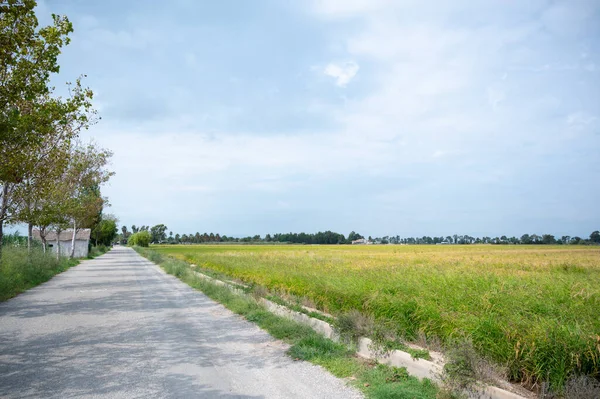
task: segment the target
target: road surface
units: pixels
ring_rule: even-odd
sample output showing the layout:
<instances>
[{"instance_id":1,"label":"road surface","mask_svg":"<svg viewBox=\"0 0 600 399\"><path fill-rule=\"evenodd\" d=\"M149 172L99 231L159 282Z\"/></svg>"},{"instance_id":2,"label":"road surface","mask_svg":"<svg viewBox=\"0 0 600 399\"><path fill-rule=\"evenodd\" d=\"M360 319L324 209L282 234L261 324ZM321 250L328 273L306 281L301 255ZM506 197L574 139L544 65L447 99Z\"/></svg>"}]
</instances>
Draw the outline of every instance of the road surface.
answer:
<instances>
[{"instance_id":1,"label":"road surface","mask_svg":"<svg viewBox=\"0 0 600 399\"><path fill-rule=\"evenodd\" d=\"M99 258L88 260L51 280L0 305L0 398L31 398L105 397L116 398L360 398L356 391L321 368L306 362L296 362L285 355L286 345L173 277L128 248L118 247Z\"/></svg>"}]
</instances>

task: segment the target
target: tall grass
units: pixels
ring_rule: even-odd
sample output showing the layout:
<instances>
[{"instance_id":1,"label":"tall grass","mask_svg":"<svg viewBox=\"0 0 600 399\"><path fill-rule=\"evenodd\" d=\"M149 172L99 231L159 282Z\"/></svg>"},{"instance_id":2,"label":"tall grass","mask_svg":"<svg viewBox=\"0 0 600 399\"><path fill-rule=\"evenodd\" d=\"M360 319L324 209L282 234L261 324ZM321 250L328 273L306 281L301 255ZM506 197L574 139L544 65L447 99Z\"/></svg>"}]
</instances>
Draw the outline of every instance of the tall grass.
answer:
<instances>
[{"instance_id":1,"label":"tall grass","mask_svg":"<svg viewBox=\"0 0 600 399\"><path fill-rule=\"evenodd\" d=\"M55 254L50 252L44 254L41 248L34 246L29 253L25 245L21 240L7 240L2 251L2 257L0 260L0 301L4 301L28 289L47 281L57 274L64 271L78 263L78 260L72 260L62 257L57 260Z\"/></svg>"},{"instance_id":2,"label":"tall grass","mask_svg":"<svg viewBox=\"0 0 600 399\"><path fill-rule=\"evenodd\" d=\"M535 387L545 381L559 391L570 377L578 375L600 376L600 249L594 247L526 246L501 247L485 246L251 246L187 246L156 246L156 250L249 283L261 285L275 291L308 298L322 310L337 315L357 310L374 319L377 323L410 341L420 336L438 339L445 343L469 341L483 358L506 367L510 379Z\"/></svg>"}]
</instances>

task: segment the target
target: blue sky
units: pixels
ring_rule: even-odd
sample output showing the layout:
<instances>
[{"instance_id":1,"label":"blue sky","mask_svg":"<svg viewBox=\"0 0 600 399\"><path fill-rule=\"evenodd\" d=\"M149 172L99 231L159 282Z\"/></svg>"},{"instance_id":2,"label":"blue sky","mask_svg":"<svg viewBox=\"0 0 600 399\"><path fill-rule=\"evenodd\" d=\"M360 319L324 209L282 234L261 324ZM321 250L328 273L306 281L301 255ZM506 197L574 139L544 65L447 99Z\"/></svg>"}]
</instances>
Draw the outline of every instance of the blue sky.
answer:
<instances>
[{"instance_id":1,"label":"blue sky","mask_svg":"<svg viewBox=\"0 0 600 399\"><path fill-rule=\"evenodd\" d=\"M57 85L86 73L102 121L85 134L115 152L111 167L117 174L104 190L113 206L109 209L126 225L164 223L176 233L213 232L230 235L332 230L346 234L352 230L368 235L520 235L527 232L586 236L600 227L600 9L599 1L456 0L428 2L408 0L204 1L88 1L46 0L39 3L38 11L42 24L50 13L67 14L74 24L73 41L61 57L62 72L55 80Z\"/></svg>"}]
</instances>

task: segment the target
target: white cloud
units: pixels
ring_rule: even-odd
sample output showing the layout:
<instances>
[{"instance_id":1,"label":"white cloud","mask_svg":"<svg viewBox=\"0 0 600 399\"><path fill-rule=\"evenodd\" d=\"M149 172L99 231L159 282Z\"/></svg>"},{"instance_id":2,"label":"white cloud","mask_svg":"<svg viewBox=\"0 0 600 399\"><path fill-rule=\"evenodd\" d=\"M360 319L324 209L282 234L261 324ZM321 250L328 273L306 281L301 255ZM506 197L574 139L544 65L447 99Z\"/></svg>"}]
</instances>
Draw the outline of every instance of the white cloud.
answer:
<instances>
[{"instance_id":1,"label":"white cloud","mask_svg":"<svg viewBox=\"0 0 600 399\"><path fill-rule=\"evenodd\" d=\"M359 70L359 65L352 61L349 61L341 63L331 63L326 66L323 71L325 75L335 78L337 86L344 87L355 77Z\"/></svg>"}]
</instances>

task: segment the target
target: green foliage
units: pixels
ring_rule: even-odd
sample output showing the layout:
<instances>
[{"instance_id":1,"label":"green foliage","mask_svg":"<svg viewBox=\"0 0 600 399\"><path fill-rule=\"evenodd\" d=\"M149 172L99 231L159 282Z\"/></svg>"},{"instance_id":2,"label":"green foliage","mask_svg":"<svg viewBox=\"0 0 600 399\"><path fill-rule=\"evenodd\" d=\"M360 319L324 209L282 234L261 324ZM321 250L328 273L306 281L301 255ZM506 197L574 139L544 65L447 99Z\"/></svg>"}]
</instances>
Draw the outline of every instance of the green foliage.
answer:
<instances>
[{"instance_id":1,"label":"green foliage","mask_svg":"<svg viewBox=\"0 0 600 399\"><path fill-rule=\"evenodd\" d=\"M150 229L151 241L153 243L161 243L165 241L166 241L166 232L168 228L163 224L159 224L154 226Z\"/></svg>"},{"instance_id":2,"label":"green foliage","mask_svg":"<svg viewBox=\"0 0 600 399\"><path fill-rule=\"evenodd\" d=\"M99 222L93 229L91 233L91 240L97 245L110 246L116 238L118 230L115 218L107 218L103 215L101 220Z\"/></svg>"},{"instance_id":3,"label":"green foliage","mask_svg":"<svg viewBox=\"0 0 600 399\"><path fill-rule=\"evenodd\" d=\"M83 164L81 160L103 160L102 167L111 153L98 150L91 144L85 149L74 144L82 129L87 129L95 120L91 102L93 95L91 90L82 86L80 77L73 84L67 83L69 95L65 98L54 95L54 88L50 84L52 75L59 72L58 58L64 46L68 45L73 28L67 17L52 14L52 25L39 27L35 12L36 2L32 0L6 0L1 3L0 24L0 150L0 242L5 223L21 222L46 228L50 225L58 225L64 228L67 223L80 227L90 227L104 202L97 187L111 174L98 167L98 163L90 162Z\"/></svg>"},{"instance_id":4,"label":"green foliage","mask_svg":"<svg viewBox=\"0 0 600 399\"><path fill-rule=\"evenodd\" d=\"M149 232L145 230L143 230L138 232L131 235L128 240L128 244L129 246L133 246L148 247L150 243L151 239L151 236Z\"/></svg>"},{"instance_id":5,"label":"green foliage","mask_svg":"<svg viewBox=\"0 0 600 399\"><path fill-rule=\"evenodd\" d=\"M25 246L4 245L3 256L0 262L0 301L4 301L28 289L47 281L55 275L64 271L78 263L78 261L61 257L58 261L52 252L44 253L41 248L33 248L29 254Z\"/></svg>"},{"instance_id":6,"label":"green foliage","mask_svg":"<svg viewBox=\"0 0 600 399\"><path fill-rule=\"evenodd\" d=\"M18 232L15 232L11 234L5 234L2 238L2 242L0 242L0 245L9 246L26 246L27 244L27 237L25 237L21 236Z\"/></svg>"}]
</instances>

